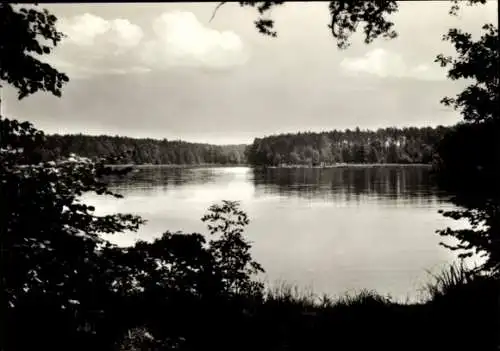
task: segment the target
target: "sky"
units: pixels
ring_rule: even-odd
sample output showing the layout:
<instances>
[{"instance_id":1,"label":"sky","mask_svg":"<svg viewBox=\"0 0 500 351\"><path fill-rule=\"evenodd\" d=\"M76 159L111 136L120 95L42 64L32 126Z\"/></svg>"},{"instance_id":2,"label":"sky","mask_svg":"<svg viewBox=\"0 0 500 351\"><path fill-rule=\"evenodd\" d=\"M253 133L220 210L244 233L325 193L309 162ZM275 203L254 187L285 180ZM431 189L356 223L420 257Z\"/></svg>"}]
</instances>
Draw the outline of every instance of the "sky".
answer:
<instances>
[{"instance_id":1,"label":"sky","mask_svg":"<svg viewBox=\"0 0 500 351\"><path fill-rule=\"evenodd\" d=\"M460 114L438 103L442 97L457 94L465 83L446 79L446 70L433 61L438 53L454 54L452 46L441 39L450 27L458 27L478 36L484 23L496 23L496 1L462 9L457 17L448 16L450 1L410 1L399 3L399 12L390 16L399 37L392 40L378 39L368 45L364 44L362 34L354 35L348 50L339 50L328 28L328 2L293 2L277 7L270 12L279 37L272 38L259 34L253 23L259 16L255 8L242 8L236 3L225 3L210 22L216 3L138 3L60 4L42 5L58 17L57 27L67 35L52 55L42 58L71 77L60 98L41 92L18 102L14 89L2 88L2 114L8 117L29 121L47 133L80 133L175 139L219 144L252 142L253 138L284 132L315 131L352 128L371 129L394 126L452 125L460 120Z\"/></svg>"}]
</instances>

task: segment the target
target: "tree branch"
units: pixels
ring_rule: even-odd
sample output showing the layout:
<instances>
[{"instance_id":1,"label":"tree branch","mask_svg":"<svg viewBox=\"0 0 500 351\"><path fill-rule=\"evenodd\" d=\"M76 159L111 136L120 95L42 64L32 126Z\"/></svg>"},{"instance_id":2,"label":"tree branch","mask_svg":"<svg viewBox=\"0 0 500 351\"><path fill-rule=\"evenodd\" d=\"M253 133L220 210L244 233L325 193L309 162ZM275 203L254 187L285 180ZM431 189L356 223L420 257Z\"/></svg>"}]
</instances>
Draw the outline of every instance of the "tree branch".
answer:
<instances>
[{"instance_id":1,"label":"tree branch","mask_svg":"<svg viewBox=\"0 0 500 351\"><path fill-rule=\"evenodd\" d=\"M219 3L214 10L212 15L209 21L209 23L212 21L216 14L219 8L227 2L225 1L223 1Z\"/></svg>"}]
</instances>

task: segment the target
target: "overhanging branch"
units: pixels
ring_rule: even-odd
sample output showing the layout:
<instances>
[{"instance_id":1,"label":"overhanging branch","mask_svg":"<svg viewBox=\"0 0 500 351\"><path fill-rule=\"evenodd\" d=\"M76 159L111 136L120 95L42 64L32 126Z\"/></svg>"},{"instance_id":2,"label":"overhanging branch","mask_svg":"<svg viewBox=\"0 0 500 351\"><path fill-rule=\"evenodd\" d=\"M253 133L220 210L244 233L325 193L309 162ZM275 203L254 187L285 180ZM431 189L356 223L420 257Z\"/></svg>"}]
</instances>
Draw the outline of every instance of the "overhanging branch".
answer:
<instances>
[{"instance_id":1,"label":"overhanging branch","mask_svg":"<svg viewBox=\"0 0 500 351\"><path fill-rule=\"evenodd\" d=\"M225 1L221 2L215 7L215 8L211 17L209 21L209 23L212 21L216 14L219 8L227 2Z\"/></svg>"}]
</instances>

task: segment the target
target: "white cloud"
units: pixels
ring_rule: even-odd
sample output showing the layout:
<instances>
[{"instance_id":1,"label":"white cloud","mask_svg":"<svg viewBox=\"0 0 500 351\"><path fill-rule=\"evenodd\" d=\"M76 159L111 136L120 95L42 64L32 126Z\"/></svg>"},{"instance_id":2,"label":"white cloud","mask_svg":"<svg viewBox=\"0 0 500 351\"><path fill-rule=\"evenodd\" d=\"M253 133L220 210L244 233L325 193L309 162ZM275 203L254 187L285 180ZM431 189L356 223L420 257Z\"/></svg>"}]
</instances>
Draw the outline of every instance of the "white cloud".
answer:
<instances>
[{"instance_id":1,"label":"white cloud","mask_svg":"<svg viewBox=\"0 0 500 351\"><path fill-rule=\"evenodd\" d=\"M68 19L61 19L59 26L60 30L66 34L69 42L77 45L90 47L112 45L106 49L130 49L135 47L139 44L143 37L143 30L138 26L125 19L120 19L106 20L98 16L87 13Z\"/></svg>"},{"instance_id":2,"label":"white cloud","mask_svg":"<svg viewBox=\"0 0 500 351\"><path fill-rule=\"evenodd\" d=\"M444 70L437 67L433 67L424 64L414 65L407 64L401 55L380 48L376 48L366 53L363 57L351 58L346 58L341 61L340 66L350 73L366 73L384 78L387 77L401 77L428 80L442 80L446 78Z\"/></svg>"},{"instance_id":3,"label":"white cloud","mask_svg":"<svg viewBox=\"0 0 500 351\"><path fill-rule=\"evenodd\" d=\"M225 67L244 63L246 60L242 40L233 31L225 31L221 32L204 26L191 12L176 11L161 14L153 23L154 38L145 43L141 52L141 59L148 65L163 68L171 66L182 66Z\"/></svg>"},{"instance_id":4,"label":"white cloud","mask_svg":"<svg viewBox=\"0 0 500 351\"><path fill-rule=\"evenodd\" d=\"M70 18L62 18L57 26L67 37L47 61L66 72L73 78L83 78L98 74L121 74L149 72L153 69L167 69L174 66L195 66L207 68L223 68L243 64L247 58L241 38L232 31L220 31L204 26L192 12L173 11L162 13L152 23L151 34L146 37L142 28L126 19L107 19L88 13Z\"/></svg>"}]
</instances>

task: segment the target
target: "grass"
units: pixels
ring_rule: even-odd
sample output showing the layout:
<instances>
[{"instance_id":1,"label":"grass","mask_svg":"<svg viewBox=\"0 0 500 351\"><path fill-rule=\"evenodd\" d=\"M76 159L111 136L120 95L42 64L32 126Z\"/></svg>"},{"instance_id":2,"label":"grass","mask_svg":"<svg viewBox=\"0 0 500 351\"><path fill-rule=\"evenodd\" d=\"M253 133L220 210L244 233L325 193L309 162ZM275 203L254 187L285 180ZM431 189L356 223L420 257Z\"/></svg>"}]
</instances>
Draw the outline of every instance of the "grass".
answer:
<instances>
[{"instance_id":1,"label":"grass","mask_svg":"<svg viewBox=\"0 0 500 351\"><path fill-rule=\"evenodd\" d=\"M435 300L444 298L465 287L471 286L481 278L471 272L461 260L460 262L451 264L447 269L443 270L438 274L435 274L428 272L432 279L431 281L424 286L423 291L426 293L429 300Z\"/></svg>"},{"instance_id":2,"label":"grass","mask_svg":"<svg viewBox=\"0 0 500 351\"><path fill-rule=\"evenodd\" d=\"M304 289L282 282L266 289L263 295L243 303L243 313L221 309L200 332L196 331L192 335L212 335L209 339L186 338L183 345L179 345L177 349L196 350L207 350L213 348L220 350L367 350L375 349L390 350L476 350L481 351L498 350L499 320L499 281L491 278L474 275L462 264L454 264L436 275L431 275L431 282L422 287L427 296L417 303L400 303L378 294L374 291L364 290L335 298L327 296L318 296L309 289Z\"/></svg>"}]
</instances>

